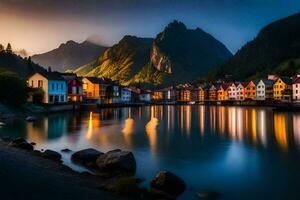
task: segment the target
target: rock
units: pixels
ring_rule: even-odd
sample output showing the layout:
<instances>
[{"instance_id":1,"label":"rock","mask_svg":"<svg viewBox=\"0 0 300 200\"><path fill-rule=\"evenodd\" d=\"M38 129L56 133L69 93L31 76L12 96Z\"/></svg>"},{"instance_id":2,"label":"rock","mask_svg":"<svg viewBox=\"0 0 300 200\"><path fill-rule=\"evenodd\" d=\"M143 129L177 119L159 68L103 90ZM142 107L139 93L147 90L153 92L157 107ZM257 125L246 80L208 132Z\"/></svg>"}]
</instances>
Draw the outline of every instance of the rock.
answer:
<instances>
[{"instance_id":1,"label":"rock","mask_svg":"<svg viewBox=\"0 0 300 200\"><path fill-rule=\"evenodd\" d=\"M72 152L73 151L67 148L63 149L62 148L61 152L68 153Z\"/></svg>"},{"instance_id":2,"label":"rock","mask_svg":"<svg viewBox=\"0 0 300 200\"><path fill-rule=\"evenodd\" d=\"M100 155L97 159L96 163L100 170L101 170L112 173L120 173L131 174L131 175L135 174L136 168L136 163L134 155L130 152L126 151L122 151L118 149L116 150L110 151L104 154Z\"/></svg>"},{"instance_id":3,"label":"rock","mask_svg":"<svg viewBox=\"0 0 300 200\"><path fill-rule=\"evenodd\" d=\"M58 152L51 150L47 150L43 152L43 157L45 157L55 161L61 161L62 156Z\"/></svg>"},{"instance_id":4,"label":"rock","mask_svg":"<svg viewBox=\"0 0 300 200\"><path fill-rule=\"evenodd\" d=\"M156 176L151 182L150 184L152 188L163 191L173 196L178 196L184 192L186 188L186 185L184 181L180 178L171 172L167 171L160 171Z\"/></svg>"},{"instance_id":5,"label":"rock","mask_svg":"<svg viewBox=\"0 0 300 200\"><path fill-rule=\"evenodd\" d=\"M217 199L220 195L219 193L212 191L201 191L197 193L197 196L201 199L205 199L210 200Z\"/></svg>"},{"instance_id":6,"label":"rock","mask_svg":"<svg viewBox=\"0 0 300 200\"><path fill-rule=\"evenodd\" d=\"M32 145L27 142L24 138L19 138L12 140L10 143L10 145L15 146L13 147L20 148L25 150L29 150L32 151L34 149Z\"/></svg>"},{"instance_id":7,"label":"rock","mask_svg":"<svg viewBox=\"0 0 300 200\"><path fill-rule=\"evenodd\" d=\"M98 157L103 153L97 150L92 148L88 148L88 149L81 150L72 154L71 158L73 162L78 163L84 165L88 164L89 163L95 163Z\"/></svg>"},{"instance_id":8,"label":"rock","mask_svg":"<svg viewBox=\"0 0 300 200\"><path fill-rule=\"evenodd\" d=\"M7 125L4 123L4 122L0 122L0 127Z\"/></svg>"},{"instance_id":9,"label":"rock","mask_svg":"<svg viewBox=\"0 0 300 200\"><path fill-rule=\"evenodd\" d=\"M176 197L169 194L160 190L155 189L151 188L150 190L146 192L146 199L162 200L175 200L176 198Z\"/></svg>"},{"instance_id":10,"label":"rock","mask_svg":"<svg viewBox=\"0 0 300 200\"><path fill-rule=\"evenodd\" d=\"M33 122L37 120L36 117L31 116L27 116L29 117L26 117L26 121L31 122Z\"/></svg>"}]
</instances>

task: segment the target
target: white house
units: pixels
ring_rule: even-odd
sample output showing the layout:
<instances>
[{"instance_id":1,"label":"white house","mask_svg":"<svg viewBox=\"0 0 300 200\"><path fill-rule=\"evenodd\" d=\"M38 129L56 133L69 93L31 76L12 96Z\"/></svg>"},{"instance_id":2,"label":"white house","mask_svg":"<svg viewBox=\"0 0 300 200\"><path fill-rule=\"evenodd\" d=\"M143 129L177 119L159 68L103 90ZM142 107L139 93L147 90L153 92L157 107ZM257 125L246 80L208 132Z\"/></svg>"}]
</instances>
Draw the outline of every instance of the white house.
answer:
<instances>
[{"instance_id":1,"label":"white house","mask_svg":"<svg viewBox=\"0 0 300 200\"><path fill-rule=\"evenodd\" d=\"M298 102L299 104L300 100L300 77L297 77L293 82L292 89L293 87L293 100L294 102Z\"/></svg>"},{"instance_id":2,"label":"white house","mask_svg":"<svg viewBox=\"0 0 300 200\"><path fill-rule=\"evenodd\" d=\"M44 94L44 96L42 102L51 104L56 103L63 103L67 102L67 83L66 81L59 73L55 72L38 72L40 73L36 73L29 77L28 81L28 85L30 88L34 88L38 89L39 88L43 90Z\"/></svg>"},{"instance_id":3,"label":"white house","mask_svg":"<svg viewBox=\"0 0 300 200\"><path fill-rule=\"evenodd\" d=\"M239 83L237 86L237 100L242 101L245 99L245 88L247 85L247 83Z\"/></svg>"},{"instance_id":4,"label":"white house","mask_svg":"<svg viewBox=\"0 0 300 200\"><path fill-rule=\"evenodd\" d=\"M132 93L130 89L128 88L122 88L121 93L121 102L124 103L128 103L132 101Z\"/></svg>"},{"instance_id":5,"label":"white house","mask_svg":"<svg viewBox=\"0 0 300 200\"><path fill-rule=\"evenodd\" d=\"M268 99L272 99L273 97L273 87L274 81L272 80L261 79L256 85L256 100L263 101Z\"/></svg>"},{"instance_id":6,"label":"white house","mask_svg":"<svg viewBox=\"0 0 300 200\"><path fill-rule=\"evenodd\" d=\"M235 84L236 83L231 83L233 84L230 84L227 90L228 92L228 99L231 100L237 100L237 88Z\"/></svg>"}]
</instances>

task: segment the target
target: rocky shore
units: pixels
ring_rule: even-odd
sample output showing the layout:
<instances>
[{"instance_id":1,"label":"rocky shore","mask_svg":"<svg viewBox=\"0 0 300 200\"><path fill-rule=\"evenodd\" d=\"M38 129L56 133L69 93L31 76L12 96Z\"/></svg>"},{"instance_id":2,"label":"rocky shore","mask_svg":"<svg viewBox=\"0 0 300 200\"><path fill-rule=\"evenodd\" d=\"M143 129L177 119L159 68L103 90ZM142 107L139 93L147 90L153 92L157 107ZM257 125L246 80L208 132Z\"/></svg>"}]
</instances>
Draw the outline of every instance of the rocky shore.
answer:
<instances>
[{"instance_id":1,"label":"rocky shore","mask_svg":"<svg viewBox=\"0 0 300 200\"><path fill-rule=\"evenodd\" d=\"M141 180L135 176L136 166L135 156L130 152L117 149L105 153L92 149L86 149L76 152L66 149L61 150L64 152L72 153L72 162L85 167L92 173L86 172L79 173L62 164L62 157L60 153L51 150L39 151L34 149L34 143L31 143L22 138L15 139L3 138L0 141L0 187L3 191L1 195L4 199L104 199L155 199L175 199L185 191L186 185L184 181L174 174L170 172L164 171L159 172L152 180L149 188L140 187Z\"/></svg>"}]
</instances>

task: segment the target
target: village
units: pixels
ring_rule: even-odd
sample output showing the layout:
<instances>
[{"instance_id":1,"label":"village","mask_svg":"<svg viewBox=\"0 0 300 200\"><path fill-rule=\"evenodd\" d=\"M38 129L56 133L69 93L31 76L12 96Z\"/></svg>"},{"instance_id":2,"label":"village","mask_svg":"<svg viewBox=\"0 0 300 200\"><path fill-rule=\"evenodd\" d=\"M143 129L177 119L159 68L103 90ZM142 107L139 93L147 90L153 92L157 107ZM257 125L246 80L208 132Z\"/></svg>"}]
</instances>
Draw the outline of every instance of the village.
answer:
<instances>
[{"instance_id":1,"label":"village","mask_svg":"<svg viewBox=\"0 0 300 200\"><path fill-rule=\"evenodd\" d=\"M36 73L29 77L27 81L28 86L31 90L28 101L34 102L35 94L38 89L42 95L40 99L40 103L47 104L64 104L72 102L77 103L83 102L98 105L122 105L145 104L193 104L214 103L219 104L231 102L235 102L261 103L291 103L295 104L300 103L300 76L291 77L279 77L275 75L269 75L266 79L238 82L234 82L219 80L214 83L205 83L193 85L188 83L155 90L144 90L134 87L123 86L117 82L106 78L88 77L79 77L75 74L71 73L63 73L47 71L42 73Z\"/></svg>"}]
</instances>

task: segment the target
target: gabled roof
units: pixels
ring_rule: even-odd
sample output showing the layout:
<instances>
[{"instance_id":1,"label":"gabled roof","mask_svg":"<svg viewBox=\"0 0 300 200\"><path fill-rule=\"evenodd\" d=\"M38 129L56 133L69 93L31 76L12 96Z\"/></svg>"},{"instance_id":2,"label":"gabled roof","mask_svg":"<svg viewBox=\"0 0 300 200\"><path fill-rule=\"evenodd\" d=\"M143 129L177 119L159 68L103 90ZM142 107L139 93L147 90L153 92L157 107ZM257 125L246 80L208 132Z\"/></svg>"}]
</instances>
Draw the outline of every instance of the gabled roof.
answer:
<instances>
[{"instance_id":1,"label":"gabled roof","mask_svg":"<svg viewBox=\"0 0 300 200\"><path fill-rule=\"evenodd\" d=\"M268 86L272 86L275 82L274 80L265 79L261 79L261 80L264 84Z\"/></svg>"},{"instance_id":2,"label":"gabled roof","mask_svg":"<svg viewBox=\"0 0 300 200\"><path fill-rule=\"evenodd\" d=\"M56 80L65 81L65 79L61 76L59 72L50 72L44 71L46 72L37 72L34 74L39 74L43 76L49 80Z\"/></svg>"},{"instance_id":3,"label":"gabled roof","mask_svg":"<svg viewBox=\"0 0 300 200\"><path fill-rule=\"evenodd\" d=\"M296 77L293 82L293 84L300 84L300 77Z\"/></svg>"},{"instance_id":4,"label":"gabled roof","mask_svg":"<svg viewBox=\"0 0 300 200\"><path fill-rule=\"evenodd\" d=\"M218 88L220 89L223 88L223 90L227 90L231 84L229 83L222 83L224 84L220 84Z\"/></svg>"},{"instance_id":5,"label":"gabled roof","mask_svg":"<svg viewBox=\"0 0 300 200\"><path fill-rule=\"evenodd\" d=\"M293 82L293 80L287 77L281 77L278 79L280 79L286 84L291 85Z\"/></svg>"}]
</instances>

